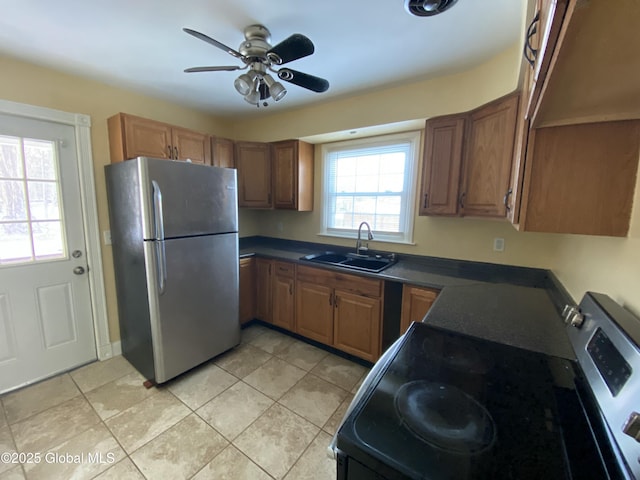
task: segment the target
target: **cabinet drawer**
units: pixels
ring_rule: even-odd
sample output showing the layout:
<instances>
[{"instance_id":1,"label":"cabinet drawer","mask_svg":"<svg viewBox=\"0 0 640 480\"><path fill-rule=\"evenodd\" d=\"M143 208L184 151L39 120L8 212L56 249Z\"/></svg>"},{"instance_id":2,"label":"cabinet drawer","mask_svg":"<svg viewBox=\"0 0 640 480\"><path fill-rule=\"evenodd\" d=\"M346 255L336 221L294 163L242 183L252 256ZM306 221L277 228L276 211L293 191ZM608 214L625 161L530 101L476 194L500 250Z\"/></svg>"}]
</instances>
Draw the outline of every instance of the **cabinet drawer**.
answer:
<instances>
[{"instance_id":1,"label":"cabinet drawer","mask_svg":"<svg viewBox=\"0 0 640 480\"><path fill-rule=\"evenodd\" d=\"M275 274L279 276L283 276L293 278L295 275L295 264L287 262L275 261Z\"/></svg>"},{"instance_id":2,"label":"cabinet drawer","mask_svg":"<svg viewBox=\"0 0 640 480\"><path fill-rule=\"evenodd\" d=\"M379 298L382 293L382 281L334 271L304 266L299 266L297 276L299 280L321 284L352 293L375 298Z\"/></svg>"}]
</instances>

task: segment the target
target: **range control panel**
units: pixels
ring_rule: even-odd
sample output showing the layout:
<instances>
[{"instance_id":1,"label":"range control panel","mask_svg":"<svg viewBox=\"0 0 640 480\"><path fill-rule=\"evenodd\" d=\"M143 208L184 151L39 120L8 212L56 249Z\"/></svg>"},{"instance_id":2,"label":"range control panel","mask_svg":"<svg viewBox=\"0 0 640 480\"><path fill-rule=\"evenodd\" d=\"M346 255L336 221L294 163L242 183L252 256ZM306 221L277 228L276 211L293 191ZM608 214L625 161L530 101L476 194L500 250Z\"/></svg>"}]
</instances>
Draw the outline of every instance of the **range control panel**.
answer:
<instances>
[{"instance_id":1,"label":"range control panel","mask_svg":"<svg viewBox=\"0 0 640 480\"><path fill-rule=\"evenodd\" d=\"M631 366L626 362L624 358L616 348L603 330L599 327L587 345L587 350L608 387L614 397L617 396L620 391L631 376L632 372Z\"/></svg>"},{"instance_id":2,"label":"range control panel","mask_svg":"<svg viewBox=\"0 0 640 480\"><path fill-rule=\"evenodd\" d=\"M579 304L579 311L584 317L584 321L577 324L569 324L566 328L579 364L606 422L607 428L614 438L617 448L624 458L618 467L625 473L624 478L640 479L640 408L640 320L615 302L609 296L588 292Z\"/></svg>"}]
</instances>

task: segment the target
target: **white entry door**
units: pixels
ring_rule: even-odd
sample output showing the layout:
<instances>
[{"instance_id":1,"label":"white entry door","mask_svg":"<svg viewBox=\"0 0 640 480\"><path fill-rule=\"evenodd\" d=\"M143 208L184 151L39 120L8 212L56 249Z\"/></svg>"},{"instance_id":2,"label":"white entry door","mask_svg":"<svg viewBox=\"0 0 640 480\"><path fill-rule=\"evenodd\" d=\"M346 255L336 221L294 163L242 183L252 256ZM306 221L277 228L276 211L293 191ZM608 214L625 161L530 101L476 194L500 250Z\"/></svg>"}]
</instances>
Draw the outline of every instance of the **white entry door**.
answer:
<instances>
[{"instance_id":1,"label":"white entry door","mask_svg":"<svg viewBox=\"0 0 640 480\"><path fill-rule=\"evenodd\" d=\"M75 134L73 126L0 114L0 393L28 384L93 360L96 354L82 217Z\"/></svg>"}]
</instances>

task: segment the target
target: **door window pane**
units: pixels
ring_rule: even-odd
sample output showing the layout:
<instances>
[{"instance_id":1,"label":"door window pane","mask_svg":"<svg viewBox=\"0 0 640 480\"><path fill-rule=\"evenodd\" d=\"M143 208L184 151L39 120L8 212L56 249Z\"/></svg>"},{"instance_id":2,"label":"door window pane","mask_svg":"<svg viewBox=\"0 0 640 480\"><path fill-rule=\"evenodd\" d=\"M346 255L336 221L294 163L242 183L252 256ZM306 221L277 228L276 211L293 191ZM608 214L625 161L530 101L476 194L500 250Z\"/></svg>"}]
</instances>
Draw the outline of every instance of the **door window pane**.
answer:
<instances>
[{"instance_id":1,"label":"door window pane","mask_svg":"<svg viewBox=\"0 0 640 480\"><path fill-rule=\"evenodd\" d=\"M22 164L19 153L20 143L18 138L14 137L0 136L0 176L3 178L20 178L23 176L22 169Z\"/></svg>"},{"instance_id":2,"label":"door window pane","mask_svg":"<svg viewBox=\"0 0 640 480\"><path fill-rule=\"evenodd\" d=\"M50 141L4 136L0 136L0 264L26 263L67 257L62 218L62 207L55 142Z\"/></svg>"},{"instance_id":3,"label":"door window pane","mask_svg":"<svg viewBox=\"0 0 640 480\"><path fill-rule=\"evenodd\" d=\"M0 263L12 263L30 261L32 260L32 253L29 228L28 223L16 223L0 224Z\"/></svg>"},{"instance_id":4,"label":"door window pane","mask_svg":"<svg viewBox=\"0 0 640 480\"><path fill-rule=\"evenodd\" d=\"M59 258L63 256L63 248L61 222L58 221L54 222L36 222L32 224L33 234L34 255L36 260L40 260L50 258Z\"/></svg>"},{"instance_id":5,"label":"door window pane","mask_svg":"<svg viewBox=\"0 0 640 480\"><path fill-rule=\"evenodd\" d=\"M7 180L0 179L0 221L27 221L27 208L25 187L23 181Z\"/></svg>"}]
</instances>

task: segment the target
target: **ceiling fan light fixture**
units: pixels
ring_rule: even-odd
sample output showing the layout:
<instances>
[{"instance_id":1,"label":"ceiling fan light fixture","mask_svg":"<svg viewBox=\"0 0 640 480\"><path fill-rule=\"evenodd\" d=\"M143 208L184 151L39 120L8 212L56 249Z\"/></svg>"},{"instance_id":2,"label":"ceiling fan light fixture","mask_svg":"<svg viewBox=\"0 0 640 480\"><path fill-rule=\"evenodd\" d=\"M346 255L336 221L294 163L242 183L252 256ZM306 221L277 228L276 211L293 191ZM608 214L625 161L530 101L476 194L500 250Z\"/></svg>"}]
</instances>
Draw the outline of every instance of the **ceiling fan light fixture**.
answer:
<instances>
[{"instance_id":1,"label":"ceiling fan light fixture","mask_svg":"<svg viewBox=\"0 0 640 480\"><path fill-rule=\"evenodd\" d=\"M254 105L258 105L259 102L261 98L259 90L259 81L254 81L254 83L252 83L252 87L251 91L244 95L244 100L250 104Z\"/></svg>"},{"instance_id":2,"label":"ceiling fan light fixture","mask_svg":"<svg viewBox=\"0 0 640 480\"><path fill-rule=\"evenodd\" d=\"M257 76L257 72L250 70L246 73L242 74L235 79L234 83L234 87L241 95L245 96L249 95L254 87L255 80Z\"/></svg>"},{"instance_id":3,"label":"ceiling fan light fixture","mask_svg":"<svg viewBox=\"0 0 640 480\"><path fill-rule=\"evenodd\" d=\"M287 91L285 87L281 83L276 81L269 74L265 74L263 78L269 90L271 96L276 102L282 99L286 95Z\"/></svg>"},{"instance_id":4,"label":"ceiling fan light fixture","mask_svg":"<svg viewBox=\"0 0 640 480\"><path fill-rule=\"evenodd\" d=\"M452 7L458 0L405 0L404 2L405 10L410 14L421 17L433 16L442 13Z\"/></svg>"}]
</instances>

